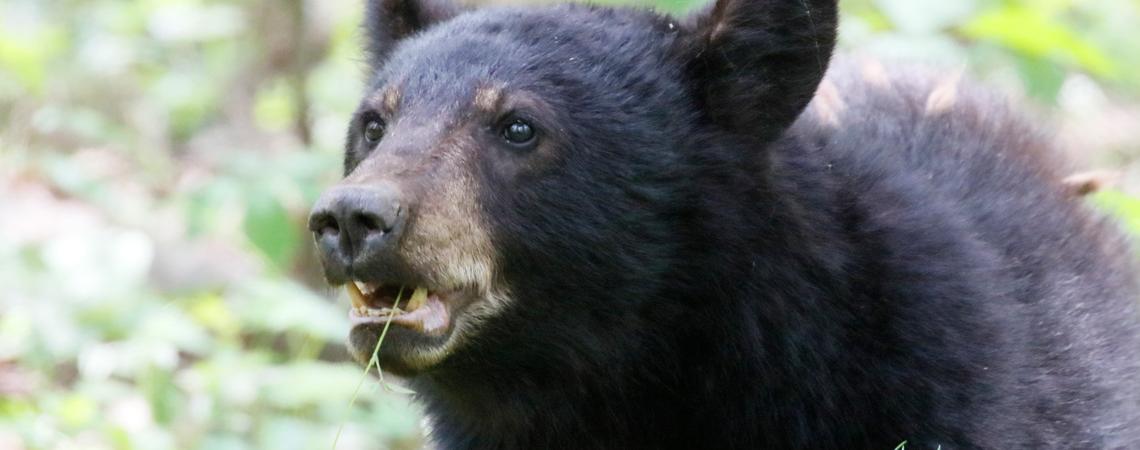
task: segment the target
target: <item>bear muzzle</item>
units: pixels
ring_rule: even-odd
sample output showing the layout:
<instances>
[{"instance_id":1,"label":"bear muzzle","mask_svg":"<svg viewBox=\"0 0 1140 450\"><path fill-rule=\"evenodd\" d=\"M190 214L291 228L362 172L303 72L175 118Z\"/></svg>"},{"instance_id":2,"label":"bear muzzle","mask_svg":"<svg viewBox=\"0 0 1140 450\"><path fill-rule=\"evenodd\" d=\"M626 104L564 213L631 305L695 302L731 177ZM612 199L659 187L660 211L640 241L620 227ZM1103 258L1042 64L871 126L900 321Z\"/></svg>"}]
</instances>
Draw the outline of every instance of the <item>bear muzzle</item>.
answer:
<instances>
[{"instance_id":1,"label":"bear muzzle","mask_svg":"<svg viewBox=\"0 0 1140 450\"><path fill-rule=\"evenodd\" d=\"M448 332L452 316L448 303L462 303L468 295L464 290L439 287L439 283L431 281L431 275L413 267L406 258L401 241L407 227L410 199L395 183L385 182L343 183L324 192L313 207L309 220L326 278L333 285L344 285L352 304L348 317L353 326L382 325L389 323L429 336L442 336Z\"/></svg>"}]
</instances>

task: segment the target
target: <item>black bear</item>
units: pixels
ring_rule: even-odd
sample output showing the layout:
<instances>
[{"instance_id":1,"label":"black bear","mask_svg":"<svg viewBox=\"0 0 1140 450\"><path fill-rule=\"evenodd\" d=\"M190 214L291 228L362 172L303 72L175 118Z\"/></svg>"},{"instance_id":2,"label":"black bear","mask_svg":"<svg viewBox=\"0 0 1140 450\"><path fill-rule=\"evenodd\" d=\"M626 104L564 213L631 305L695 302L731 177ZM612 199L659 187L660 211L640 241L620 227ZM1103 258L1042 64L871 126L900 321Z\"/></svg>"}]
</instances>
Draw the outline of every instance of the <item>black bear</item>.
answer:
<instances>
[{"instance_id":1,"label":"black bear","mask_svg":"<svg viewBox=\"0 0 1140 450\"><path fill-rule=\"evenodd\" d=\"M364 362L376 352L382 368L405 376L430 418L431 438L440 448L589 448L892 449L906 440L908 449L1140 448L1140 328L1129 244L1065 187L1048 139L990 95L949 76L933 76L856 59L830 61L838 23L836 0L722 0L684 20L643 10L574 5L467 10L436 0L370 0L365 14L370 70L366 93L349 127L343 182L324 193L309 218L329 283L346 286L353 300L350 348ZM388 320L391 326L381 347L376 341Z\"/></svg>"}]
</instances>

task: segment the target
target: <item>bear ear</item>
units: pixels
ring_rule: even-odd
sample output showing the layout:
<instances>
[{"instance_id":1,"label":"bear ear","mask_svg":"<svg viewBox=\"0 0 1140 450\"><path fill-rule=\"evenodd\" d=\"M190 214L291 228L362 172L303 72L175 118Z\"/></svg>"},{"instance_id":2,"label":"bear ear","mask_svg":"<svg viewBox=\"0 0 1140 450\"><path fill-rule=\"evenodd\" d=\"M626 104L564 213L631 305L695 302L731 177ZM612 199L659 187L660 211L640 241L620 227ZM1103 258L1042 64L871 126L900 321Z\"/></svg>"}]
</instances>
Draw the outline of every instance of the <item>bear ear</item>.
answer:
<instances>
[{"instance_id":1,"label":"bear ear","mask_svg":"<svg viewBox=\"0 0 1140 450\"><path fill-rule=\"evenodd\" d=\"M459 6L447 0L367 0L365 15L365 29L367 33L367 42L365 46L372 67L377 68L383 63L397 42L433 25L447 20L459 14L461 10Z\"/></svg>"},{"instance_id":2,"label":"bear ear","mask_svg":"<svg viewBox=\"0 0 1140 450\"><path fill-rule=\"evenodd\" d=\"M838 0L716 0L715 4L689 17L683 27L686 32L681 40L688 73L700 106L713 122L732 131L767 141L773 140L796 119L810 101L827 68L836 38Z\"/></svg>"}]
</instances>

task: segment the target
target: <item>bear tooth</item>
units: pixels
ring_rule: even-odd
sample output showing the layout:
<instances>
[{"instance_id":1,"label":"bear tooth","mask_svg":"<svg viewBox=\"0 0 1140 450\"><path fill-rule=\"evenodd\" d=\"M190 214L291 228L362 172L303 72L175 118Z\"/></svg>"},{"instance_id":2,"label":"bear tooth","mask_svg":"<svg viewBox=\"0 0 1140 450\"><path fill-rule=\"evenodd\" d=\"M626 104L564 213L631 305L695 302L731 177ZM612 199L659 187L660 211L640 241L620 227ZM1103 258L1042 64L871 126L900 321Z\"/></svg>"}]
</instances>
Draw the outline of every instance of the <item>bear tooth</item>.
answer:
<instances>
[{"instance_id":1,"label":"bear tooth","mask_svg":"<svg viewBox=\"0 0 1140 450\"><path fill-rule=\"evenodd\" d=\"M366 296L371 295L378 290L382 286L378 283L371 283L358 281L354 281L360 291Z\"/></svg>"},{"instance_id":2,"label":"bear tooth","mask_svg":"<svg viewBox=\"0 0 1140 450\"><path fill-rule=\"evenodd\" d=\"M421 287L417 287L411 297L406 307L406 311L413 311L417 309L425 304L427 299L428 293L428 289Z\"/></svg>"},{"instance_id":3,"label":"bear tooth","mask_svg":"<svg viewBox=\"0 0 1140 450\"><path fill-rule=\"evenodd\" d=\"M367 309L367 303L363 294L355 282L351 282L346 285L346 290L353 306L358 309Z\"/></svg>"}]
</instances>

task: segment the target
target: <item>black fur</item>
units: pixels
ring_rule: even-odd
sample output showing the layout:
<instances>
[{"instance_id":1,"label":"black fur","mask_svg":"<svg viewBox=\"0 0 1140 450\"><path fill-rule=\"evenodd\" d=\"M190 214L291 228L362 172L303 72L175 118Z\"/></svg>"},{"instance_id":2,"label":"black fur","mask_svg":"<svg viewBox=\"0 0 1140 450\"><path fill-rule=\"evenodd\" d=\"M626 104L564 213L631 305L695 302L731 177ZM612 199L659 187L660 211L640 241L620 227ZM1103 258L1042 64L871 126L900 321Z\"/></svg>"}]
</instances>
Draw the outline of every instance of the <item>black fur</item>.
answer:
<instances>
[{"instance_id":1,"label":"black fur","mask_svg":"<svg viewBox=\"0 0 1140 450\"><path fill-rule=\"evenodd\" d=\"M374 67L383 63L396 42L409 37L423 29L451 18L458 14L460 10L455 4L438 0L373 0L367 2L366 13L367 20L364 25L367 36L366 50L370 64Z\"/></svg>"},{"instance_id":2,"label":"black fur","mask_svg":"<svg viewBox=\"0 0 1140 450\"><path fill-rule=\"evenodd\" d=\"M690 17L686 38L690 47L685 49L691 76L700 82L694 87L700 109L717 123L733 132L755 136L764 141L771 140L791 123L812 97L815 87L824 75L836 36L836 9L833 0L790 0L780 1L763 0L759 1L721 1L712 3L707 11ZM761 108L741 108L740 105L765 105Z\"/></svg>"},{"instance_id":3,"label":"black fur","mask_svg":"<svg viewBox=\"0 0 1140 450\"><path fill-rule=\"evenodd\" d=\"M834 0L724 0L687 22L641 11L570 5L538 9L488 8L451 17L450 7L378 0L368 8L376 87L402 79L401 119L389 128L434 121L447 128L471 117L463 108L475 87L490 80L535 95L542 104L529 112L543 133L544 149L532 155L513 155L491 146L471 165L498 256L498 280L513 293L514 303L443 363L410 379L431 418L432 438L443 448L742 448L890 449L906 439L909 449L1139 448L1136 293L1128 244L1063 189L1048 144L1028 123L967 86L958 90L954 108L936 115L927 112L932 77L892 74L890 88L871 88L851 63L834 66L829 77L844 101L834 124L820 118L817 104L802 115L828 64L835 31Z\"/></svg>"}]
</instances>

